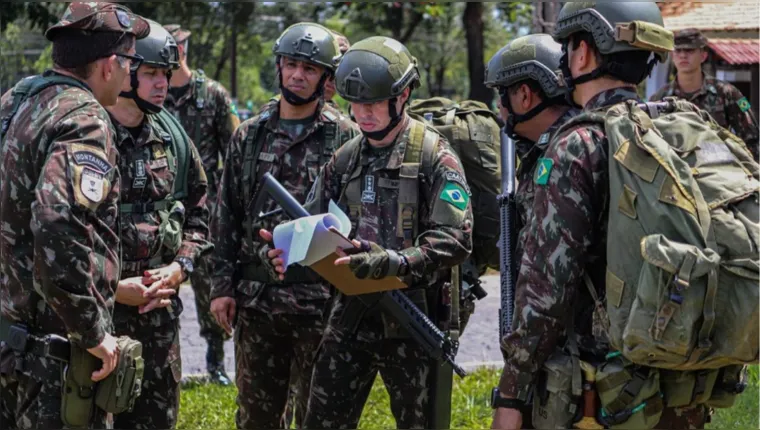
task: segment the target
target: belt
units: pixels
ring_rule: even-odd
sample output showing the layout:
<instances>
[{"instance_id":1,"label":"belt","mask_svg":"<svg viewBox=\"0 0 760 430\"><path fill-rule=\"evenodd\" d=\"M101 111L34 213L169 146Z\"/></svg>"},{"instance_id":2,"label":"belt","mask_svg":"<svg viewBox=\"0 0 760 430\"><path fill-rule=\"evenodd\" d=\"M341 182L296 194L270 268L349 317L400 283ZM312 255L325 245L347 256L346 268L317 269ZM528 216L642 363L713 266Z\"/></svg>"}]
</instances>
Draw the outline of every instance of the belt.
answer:
<instances>
[{"instance_id":1,"label":"belt","mask_svg":"<svg viewBox=\"0 0 760 430\"><path fill-rule=\"evenodd\" d=\"M311 269L298 265L293 265L288 268L285 274L285 278L282 282L271 278L267 269L262 265L257 265L253 263L240 266L240 279L248 281L255 281L270 284L314 284L322 282L320 277L314 273Z\"/></svg>"},{"instance_id":2,"label":"belt","mask_svg":"<svg viewBox=\"0 0 760 430\"><path fill-rule=\"evenodd\" d=\"M40 337L29 333L28 328L22 324L9 322L5 317L0 317L0 341L6 344L13 350L19 353L32 354L41 357L54 359L63 362L68 362L70 358L70 344L67 338L54 334L48 334Z\"/></svg>"}]
</instances>

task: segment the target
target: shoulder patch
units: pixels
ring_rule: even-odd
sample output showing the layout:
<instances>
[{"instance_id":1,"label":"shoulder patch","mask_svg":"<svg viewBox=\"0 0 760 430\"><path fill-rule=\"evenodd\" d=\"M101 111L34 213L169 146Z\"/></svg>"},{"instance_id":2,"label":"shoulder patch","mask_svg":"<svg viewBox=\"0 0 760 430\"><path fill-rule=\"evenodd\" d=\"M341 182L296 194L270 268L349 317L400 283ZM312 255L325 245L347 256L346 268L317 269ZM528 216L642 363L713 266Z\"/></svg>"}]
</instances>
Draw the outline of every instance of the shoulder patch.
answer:
<instances>
[{"instance_id":1,"label":"shoulder patch","mask_svg":"<svg viewBox=\"0 0 760 430\"><path fill-rule=\"evenodd\" d=\"M442 200L447 202L459 209L464 211L466 209L469 199L468 195L460 185L455 183L449 182L443 189L439 198Z\"/></svg>"},{"instance_id":2,"label":"shoulder patch","mask_svg":"<svg viewBox=\"0 0 760 430\"><path fill-rule=\"evenodd\" d=\"M737 101L737 105L738 105L742 113L747 112L752 107L746 97L743 97Z\"/></svg>"},{"instance_id":3,"label":"shoulder patch","mask_svg":"<svg viewBox=\"0 0 760 430\"><path fill-rule=\"evenodd\" d=\"M536 168L535 176L533 181L538 185L546 185L548 182L550 177L551 171L553 167L554 161L548 158L541 158Z\"/></svg>"},{"instance_id":4,"label":"shoulder patch","mask_svg":"<svg viewBox=\"0 0 760 430\"><path fill-rule=\"evenodd\" d=\"M103 174L109 173L112 168L111 164L94 151L85 149L74 149L73 154L73 158L75 163L80 166L86 166Z\"/></svg>"},{"instance_id":5,"label":"shoulder patch","mask_svg":"<svg viewBox=\"0 0 760 430\"><path fill-rule=\"evenodd\" d=\"M448 182L454 182L462 186L468 195L472 195L470 188L466 181L459 172L450 170L445 172L445 177Z\"/></svg>"}]
</instances>

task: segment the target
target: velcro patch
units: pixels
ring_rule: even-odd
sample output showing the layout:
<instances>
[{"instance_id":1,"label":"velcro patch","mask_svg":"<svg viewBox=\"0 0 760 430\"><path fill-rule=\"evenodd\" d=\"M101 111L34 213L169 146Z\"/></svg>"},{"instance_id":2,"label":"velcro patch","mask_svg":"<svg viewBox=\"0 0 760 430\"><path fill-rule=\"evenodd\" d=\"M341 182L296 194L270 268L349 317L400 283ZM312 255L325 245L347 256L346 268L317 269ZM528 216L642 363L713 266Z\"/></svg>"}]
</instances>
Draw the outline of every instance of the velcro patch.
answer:
<instances>
[{"instance_id":1,"label":"velcro patch","mask_svg":"<svg viewBox=\"0 0 760 430\"><path fill-rule=\"evenodd\" d=\"M449 203L457 208L461 210L465 210L467 206L469 199L468 195L460 185L455 183L449 182L444 188L440 196L440 199Z\"/></svg>"},{"instance_id":2,"label":"velcro patch","mask_svg":"<svg viewBox=\"0 0 760 430\"><path fill-rule=\"evenodd\" d=\"M751 107L750 103L747 99L746 97L743 97L737 101L737 104L743 113L748 111Z\"/></svg>"},{"instance_id":3,"label":"velcro patch","mask_svg":"<svg viewBox=\"0 0 760 430\"><path fill-rule=\"evenodd\" d=\"M553 166L553 160L546 158L540 158L537 166L535 174L534 181L537 185L546 185L549 180Z\"/></svg>"},{"instance_id":4,"label":"velcro patch","mask_svg":"<svg viewBox=\"0 0 760 430\"><path fill-rule=\"evenodd\" d=\"M446 180L449 182L454 182L462 186L466 193L470 196L472 195L470 188L465 179L459 172L453 171L446 171L445 174Z\"/></svg>"},{"instance_id":5,"label":"velcro patch","mask_svg":"<svg viewBox=\"0 0 760 430\"><path fill-rule=\"evenodd\" d=\"M109 173L112 168L110 163L95 152L90 150L79 149L81 150L74 150L72 155L75 163L80 166L86 166L103 174Z\"/></svg>"}]
</instances>

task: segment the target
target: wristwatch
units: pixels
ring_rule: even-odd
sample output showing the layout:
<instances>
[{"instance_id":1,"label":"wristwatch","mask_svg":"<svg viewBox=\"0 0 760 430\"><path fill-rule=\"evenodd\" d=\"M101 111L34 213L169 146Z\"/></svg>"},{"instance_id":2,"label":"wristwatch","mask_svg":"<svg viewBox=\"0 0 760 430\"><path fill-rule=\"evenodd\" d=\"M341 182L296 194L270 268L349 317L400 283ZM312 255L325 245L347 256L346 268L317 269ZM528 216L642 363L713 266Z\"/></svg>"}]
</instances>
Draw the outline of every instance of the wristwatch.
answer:
<instances>
[{"instance_id":1,"label":"wristwatch","mask_svg":"<svg viewBox=\"0 0 760 430\"><path fill-rule=\"evenodd\" d=\"M193 273L194 269L193 263L192 262L189 258L185 257L180 257L175 259L175 260L182 268L184 272L187 276L188 277Z\"/></svg>"},{"instance_id":2,"label":"wristwatch","mask_svg":"<svg viewBox=\"0 0 760 430\"><path fill-rule=\"evenodd\" d=\"M525 406L525 402L517 399L510 399L501 397L500 392L498 388L494 388L492 392L491 401L491 405L492 409L501 408L513 409L520 410Z\"/></svg>"}]
</instances>

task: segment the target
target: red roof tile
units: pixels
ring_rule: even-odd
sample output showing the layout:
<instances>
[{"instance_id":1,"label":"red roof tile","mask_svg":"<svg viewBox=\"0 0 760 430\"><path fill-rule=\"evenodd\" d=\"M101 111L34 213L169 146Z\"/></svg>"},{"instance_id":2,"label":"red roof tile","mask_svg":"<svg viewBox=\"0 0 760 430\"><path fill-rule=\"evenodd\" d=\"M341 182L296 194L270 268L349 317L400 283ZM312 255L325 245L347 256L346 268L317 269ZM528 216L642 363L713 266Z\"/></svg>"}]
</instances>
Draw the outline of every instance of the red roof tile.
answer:
<instances>
[{"instance_id":1,"label":"red roof tile","mask_svg":"<svg viewBox=\"0 0 760 430\"><path fill-rule=\"evenodd\" d=\"M715 38L708 40L708 45L718 56L729 64L733 65L750 64L756 64L760 63L760 41L751 39L723 39Z\"/></svg>"},{"instance_id":2,"label":"red roof tile","mask_svg":"<svg viewBox=\"0 0 760 430\"><path fill-rule=\"evenodd\" d=\"M664 20L665 27L672 31L688 28L697 28L701 30L728 31L733 30L755 30L760 29L760 3L756 0L735 0L716 3L692 2L665 2L659 4Z\"/></svg>"}]
</instances>

